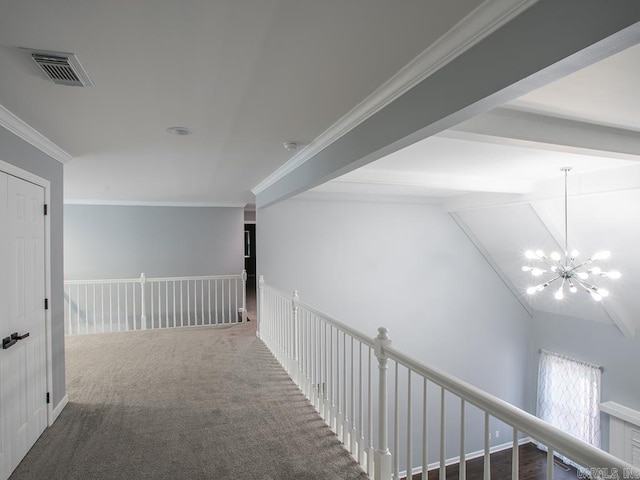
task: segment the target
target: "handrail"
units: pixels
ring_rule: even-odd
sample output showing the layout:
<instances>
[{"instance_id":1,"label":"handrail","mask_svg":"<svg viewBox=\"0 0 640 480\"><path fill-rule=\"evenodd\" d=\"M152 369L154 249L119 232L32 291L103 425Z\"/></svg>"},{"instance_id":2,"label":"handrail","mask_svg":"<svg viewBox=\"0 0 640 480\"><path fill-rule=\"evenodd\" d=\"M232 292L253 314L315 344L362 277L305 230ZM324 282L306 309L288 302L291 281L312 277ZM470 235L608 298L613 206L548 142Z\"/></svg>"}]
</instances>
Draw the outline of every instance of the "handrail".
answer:
<instances>
[{"instance_id":1,"label":"handrail","mask_svg":"<svg viewBox=\"0 0 640 480\"><path fill-rule=\"evenodd\" d=\"M445 372L435 367L426 364L404 353L394 346L382 347L389 359L397 361L412 371L425 377L468 402L487 412L529 436L582 465L595 468L604 465L617 468L622 472L624 468L632 467L628 463L600 449L564 432L558 428L518 408L507 402Z\"/></svg>"},{"instance_id":2,"label":"handrail","mask_svg":"<svg viewBox=\"0 0 640 480\"><path fill-rule=\"evenodd\" d=\"M146 277L146 282L171 281L209 280L232 279L238 279L242 278L242 274L233 274L231 275L194 276L174 277ZM70 285L82 285L87 284L92 285L96 284L121 283L140 283L140 277L136 278L116 279L103 279L81 280L65 280L63 284Z\"/></svg>"}]
</instances>

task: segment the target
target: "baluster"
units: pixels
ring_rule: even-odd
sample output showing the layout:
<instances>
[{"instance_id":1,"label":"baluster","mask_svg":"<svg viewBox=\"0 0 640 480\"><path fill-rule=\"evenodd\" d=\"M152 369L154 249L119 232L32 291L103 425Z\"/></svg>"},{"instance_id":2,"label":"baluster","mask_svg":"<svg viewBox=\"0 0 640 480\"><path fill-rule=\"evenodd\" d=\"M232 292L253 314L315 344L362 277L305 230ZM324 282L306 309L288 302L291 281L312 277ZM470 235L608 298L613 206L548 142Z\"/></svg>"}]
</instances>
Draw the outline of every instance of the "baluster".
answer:
<instances>
[{"instance_id":1,"label":"baluster","mask_svg":"<svg viewBox=\"0 0 640 480\"><path fill-rule=\"evenodd\" d=\"M351 426L349 431L350 451L354 456L357 455L357 445L356 441L357 439L356 424L355 401L354 354L354 337L351 336L350 353L350 400L351 398L350 407L350 413L347 424Z\"/></svg>"},{"instance_id":2,"label":"baluster","mask_svg":"<svg viewBox=\"0 0 640 480\"><path fill-rule=\"evenodd\" d=\"M211 309L211 279L208 279L207 282L208 303L208 323L210 326L212 322Z\"/></svg>"},{"instance_id":3,"label":"baluster","mask_svg":"<svg viewBox=\"0 0 640 480\"><path fill-rule=\"evenodd\" d=\"M109 283L109 321L110 331L113 331L113 306L112 283Z\"/></svg>"},{"instance_id":4,"label":"baluster","mask_svg":"<svg viewBox=\"0 0 640 480\"><path fill-rule=\"evenodd\" d=\"M329 390L329 401L330 409L329 426L335 433L336 429L334 426L335 410L335 396L334 398L335 387L333 381L334 372L333 367L333 354L334 350L333 345L333 326L329 325Z\"/></svg>"},{"instance_id":5,"label":"baluster","mask_svg":"<svg viewBox=\"0 0 640 480\"><path fill-rule=\"evenodd\" d=\"M488 412L485 412L485 417L484 440L484 480L491 480L490 471L490 430L489 421L490 417Z\"/></svg>"},{"instance_id":6,"label":"baluster","mask_svg":"<svg viewBox=\"0 0 640 480\"><path fill-rule=\"evenodd\" d=\"M104 307L104 283L101 283L101 333L105 333L104 326L104 318L105 314Z\"/></svg>"},{"instance_id":7,"label":"baluster","mask_svg":"<svg viewBox=\"0 0 640 480\"><path fill-rule=\"evenodd\" d=\"M375 354L378 361L379 378L378 387L378 448L375 453L374 458L374 480L387 480L391 477L392 457L388 447L388 435L387 430L388 426L387 413L387 365L388 359L384 349L390 345L391 341L388 335L388 331L385 327L380 327L374 342Z\"/></svg>"},{"instance_id":8,"label":"baluster","mask_svg":"<svg viewBox=\"0 0 640 480\"><path fill-rule=\"evenodd\" d=\"M169 286L169 281L165 281L165 313L166 327L169 328L169 289L168 284Z\"/></svg>"},{"instance_id":9,"label":"baluster","mask_svg":"<svg viewBox=\"0 0 640 480\"><path fill-rule=\"evenodd\" d=\"M422 444L422 469L421 480L428 480L428 400L427 396L428 392L428 382L426 377L423 377L423 407Z\"/></svg>"},{"instance_id":10,"label":"baluster","mask_svg":"<svg viewBox=\"0 0 640 480\"><path fill-rule=\"evenodd\" d=\"M173 328L177 327L177 322L176 301L176 280L172 281L172 296L173 324Z\"/></svg>"},{"instance_id":11,"label":"baluster","mask_svg":"<svg viewBox=\"0 0 640 480\"><path fill-rule=\"evenodd\" d=\"M466 480L466 462L465 439L465 401L462 397L460 400L460 449L459 472L458 480Z\"/></svg>"},{"instance_id":12,"label":"baluster","mask_svg":"<svg viewBox=\"0 0 640 480\"><path fill-rule=\"evenodd\" d=\"M218 310L218 279L213 280L215 284L214 288L215 306L215 321L217 325L219 323ZM264 284L264 280L263 276L260 276L261 285L263 286Z\"/></svg>"},{"instance_id":13,"label":"baluster","mask_svg":"<svg viewBox=\"0 0 640 480\"><path fill-rule=\"evenodd\" d=\"M291 327L291 331L287 338L290 345L289 348L289 363L288 367L289 373L295 383L300 387L303 376L298 374L299 364L298 366L299 356L298 331L300 328L298 315L299 311L298 305L299 299L299 295L297 290L293 290L291 314L292 316ZM303 393L305 392L304 386L302 389Z\"/></svg>"},{"instance_id":14,"label":"baluster","mask_svg":"<svg viewBox=\"0 0 640 480\"><path fill-rule=\"evenodd\" d=\"M84 305L85 317L84 322L85 320L85 333L89 334L89 318L88 311L89 313L88 300L88 292L89 286L85 285L84 293L85 301Z\"/></svg>"},{"instance_id":15,"label":"baluster","mask_svg":"<svg viewBox=\"0 0 640 480\"><path fill-rule=\"evenodd\" d=\"M519 474L519 451L518 432L517 428L513 426L512 454L512 480L518 480Z\"/></svg>"},{"instance_id":16,"label":"baluster","mask_svg":"<svg viewBox=\"0 0 640 480\"><path fill-rule=\"evenodd\" d=\"M141 295L141 329L144 330L146 329L146 299L145 294L146 278L145 273L141 273L140 279Z\"/></svg>"},{"instance_id":17,"label":"baluster","mask_svg":"<svg viewBox=\"0 0 640 480\"><path fill-rule=\"evenodd\" d=\"M358 342L359 347L358 352L358 366L359 372L358 377L359 381L358 390L358 425L359 431L357 437L357 447L358 451L357 455L357 459L360 465L364 468L364 418L363 373L363 345L361 341Z\"/></svg>"},{"instance_id":18,"label":"baluster","mask_svg":"<svg viewBox=\"0 0 640 480\"><path fill-rule=\"evenodd\" d=\"M120 283L116 283L117 291L117 317L118 327L118 331L120 331L120 321L121 323L120 314L121 310L120 299Z\"/></svg>"},{"instance_id":19,"label":"baluster","mask_svg":"<svg viewBox=\"0 0 640 480\"><path fill-rule=\"evenodd\" d=\"M92 293L93 301L92 299L93 305L93 315L92 320L94 333L96 333L97 329L96 302L96 286L94 283L92 286Z\"/></svg>"},{"instance_id":20,"label":"baluster","mask_svg":"<svg viewBox=\"0 0 640 480\"><path fill-rule=\"evenodd\" d=\"M342 340L342 346L343 344L342 353L342 392L341 411L341 432L342 442L345 447L348 447L348 427L349 423L348 419L347 400L347 381L346 377L347 367L347 360L346 349L347 341L346 333L343 331Z\"/></svg>"},{"instance_id":21,"label":"baluster","mask_svg":"<svg viewBox=\"0 0 640 480\"><path fill-rule=\"evenodd\" d=\"M407 443L406 470L407 474L406 475L407 479L412 479L412 396L411 379L412 373L411 369L407 369L407 376L408 374L407 385L407 437L406 435Z\"/></svg>"},{"instance_id":22,"label":"baluster","mask_svg":"<svg viewBox=\"0 0 640 480\"><path fill-rule=\"evenodd\" d=\"M191 297L190 293L191 287L190 289L191 281L187 279L187 318L188 326L192 326L191 311Z\"/></svg>"},{"instance_id":23,"label":"baluster","mask_svg":"<svg viewBox=\"0 0 640 480\"><path fill-rule=\"evenodd\" d=\"M546 480L553 480L554 478L554 449L549 446L547 446L547 459Z\"/></svg>"},{"instance_id":24,"label":"baluster","mask_svg":"<svg viewBox=\"0 0 640 480\"><path fill-rule=\"evenodd\" d=\"M129 305L128 300L128 285L127 283L123 283L124 294L125 300L124 298L125 308L125 326L125 330L128 330L128 309ZM119 324L119 331L120 329L120 322Z\"/></svg>"},{"instance_id":25,"label":"baluster","mask_svg":"<svg viewBox=\"0 0 640 480\"><path fill-rule=\"evenodd\" d=\"M397 361L395 363L394 388L394 413L393 428L394 436L393 459L394 480L399 480L399 430L399 365Z\"/></svg>"},{"instance_id":26,"label":"baluster","mask_svg":"<svg viewBox=\"0 0 640 480\"><path fill-rule=\"evenodd\" d=\"M183 294L183 282L184 281L180 280L180 313L181 327L185 326L184 325L184 321Z\"/></svg>"},{"instance_id":27,"label":"baluster","mask_svg":"<svg viewBox=\"0 0 640 480\"><path fill-rule=\"evenodd\" d=\"M136 291L136 285L135 283L131 283L132 291L132 330L136 331L136 321L137 317L136 312L137 312Z\"/></svg>"},{"instance_id":28,"label":"baluster","mask_svg":"<svg viewBox=\"0 0 640 480\"><path fill-rule=\"evenodd\" d=\"M76 290L77 296L76 294L77 302L76 301L77 309L76 316L77 330L77 334L81 333L80 327L81 329L80 316L81 311L80 294L80 284L78 284Z\"/></svg>"},{"instance_id":29,"label":"baluster","mask_svg":"<svg viewBox=\"0 0 640 480\"><path fill-rule=\"evenodd\" d=\"M441 400L440 423L440 473L439 480L446 480L446 471L445 430L445 391L444 387L441 387Z\"/></svg>"},{"instance_id":30,"label":"baluster","mask_svg":"<svg viewBox=\"0 0 640 480\"><path fill-rule=\"evenodd\" d=\"M368 439L367 462L367 472L370 477L374 474L374 459L375 455L373 437L373 421L372 390L373 373L372 369L373 359L372 360L373 351L369 346L367 373L368 377L367 393L368 399L367 409L368 421L368 425L367 429Z\"/></svg>"},{"instance_id":31,"label":"baluster","mask_svg":"<svg viewBox=\"0 0 640 480\"><path fill-rule=\"evenodd\" d=\"M247 278L248 278L246 270L242 270L242 307L243 311L242 316L242 321L245 322L247 321L247 313L246 296L246 292Z\"/></svg>"},{"instance_id":32,"label":"baluster","mask_svg":"<svg viewBox=\"0 0 640 480\"><path fill-rule=\"evenodd\" d=\"M233 322L232 321L233 316L232 310L231 291L231 279L229 279L228 282L228 301L229 319L229 323Z\"/></svg>"},{"instance_id":33,"label":"baluster","mask_svg":"<svg viewBox=\"0 0 640 480\"><path fill-rule=\"evenodd\" d=\"M162 328L162 285L159 280L155 284L158 285L158 328Z\"/></svg>"}]
</instances>

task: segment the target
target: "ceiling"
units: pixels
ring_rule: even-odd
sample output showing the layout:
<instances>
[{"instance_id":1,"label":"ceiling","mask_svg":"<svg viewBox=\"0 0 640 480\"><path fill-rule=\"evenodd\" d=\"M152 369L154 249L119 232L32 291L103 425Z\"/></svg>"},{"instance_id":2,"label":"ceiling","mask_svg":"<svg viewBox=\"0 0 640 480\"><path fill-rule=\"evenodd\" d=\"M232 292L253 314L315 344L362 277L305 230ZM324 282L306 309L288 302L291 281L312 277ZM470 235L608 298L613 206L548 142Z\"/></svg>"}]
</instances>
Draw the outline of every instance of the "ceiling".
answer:
<instances>
[{"instance_id":1,"label":"ceiling","mask_svg":"<svg viewBox=\"0 0 640 480\"><path fill-rule=\"evenodd\" d=\"M65 168L65 196L67 200L150 202L223 205L243 205L253 202L252 188L294 155L282 147L286 141L308 144L477 7L481 0L441 0L389 2L385 0L234 0L142 0L128 1L66 0L62 2L25 0L3 3L0 19L0 104L73 157ZM90 88L64 87L45 80L29 56L17 47L74 52L96 85ZM165 130L171 126L187 126L194 134L187 137L170 136Z\"/></svg>"},{"instance_id":2,"label":"ceiling","mask_svg":"<svg viewBox=\"0 0 640 480\"><path fill-rule=\"evenodd\" d=\"M66 202L244 206L254 202L253 188L297 158L282 146L290 140L310 149L333 128L464 21L476 20L486 5L532 4L526 1L438 0L389 2L385 0L214 0L61 1L25 0L3 3L0 19L0 107L51 142L63 158ZM452 214L526 308L616 324L625 335L632 336L640 324L640 297L634 294L640 286L640 257L634 249L640 231L640 99L636 87L640 73L640 49L637 45L439 134L419 142L314 189L320 195L358 195L439 203ZM612 261L624 275L607 300L594 308L587 298L561 304L524 294L528 280L520 270L522 254L527 248L560 249L564 243L561 166L570 166L570 243L586 254L606 247L613 252ZM85 88L58 86L45 79L22 47L75 53L96 86ZM169 126L188 126L194 135L179 137L165 132Z\"/></svg>"}]
</instances>

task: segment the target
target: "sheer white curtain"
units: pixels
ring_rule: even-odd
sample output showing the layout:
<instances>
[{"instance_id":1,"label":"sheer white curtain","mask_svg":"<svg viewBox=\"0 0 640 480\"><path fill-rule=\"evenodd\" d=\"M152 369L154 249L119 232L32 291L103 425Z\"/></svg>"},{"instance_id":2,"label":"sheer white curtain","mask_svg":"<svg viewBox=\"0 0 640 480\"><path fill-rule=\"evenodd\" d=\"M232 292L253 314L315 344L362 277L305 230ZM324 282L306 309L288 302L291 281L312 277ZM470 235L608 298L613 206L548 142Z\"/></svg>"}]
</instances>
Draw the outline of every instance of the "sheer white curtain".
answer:
<instances>
[{"instance_id":1,"label":"sheer white curtain","mask_svg":"<svg viewBox=\"0 0 640 480\"><path fill-rule=\"evenodd\" d=\"M599 448L600 444L600 400L601 370L599 366L579 361L557 354L542 350L540 354L538 377L537 406L537 416L543 420L578 438Z\"/></svg>"}]
</instances>

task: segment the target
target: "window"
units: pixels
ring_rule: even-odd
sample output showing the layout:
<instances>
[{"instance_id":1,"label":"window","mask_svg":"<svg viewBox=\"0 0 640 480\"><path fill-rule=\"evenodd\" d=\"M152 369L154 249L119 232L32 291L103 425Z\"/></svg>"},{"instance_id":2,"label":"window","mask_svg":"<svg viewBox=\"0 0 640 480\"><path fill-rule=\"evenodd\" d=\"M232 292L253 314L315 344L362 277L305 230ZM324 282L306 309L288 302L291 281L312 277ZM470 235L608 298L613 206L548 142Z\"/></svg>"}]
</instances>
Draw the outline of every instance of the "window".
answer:
<instances>
[{"instance_id":1,"label":"window","mask_svg":"<svg viewBox=\"0 0 640 480\"><path fill-rule=\"evenodd\" d=\"M578 438L599 448L600 444L600 401L601 367L576 360L550 352L541 351L539 365L538 377L537 416L543 420ZM560 457L566 462L566 458Z\"/></svg>"}]
</instances>

